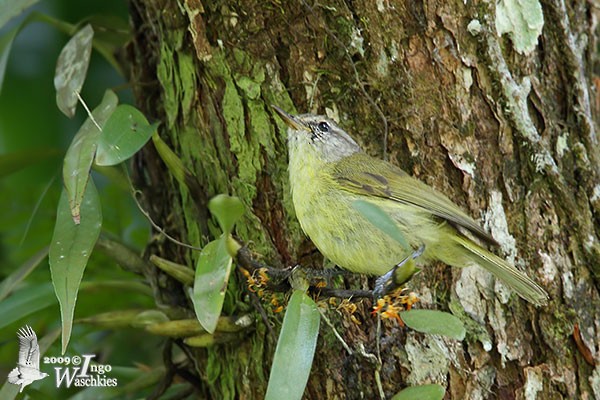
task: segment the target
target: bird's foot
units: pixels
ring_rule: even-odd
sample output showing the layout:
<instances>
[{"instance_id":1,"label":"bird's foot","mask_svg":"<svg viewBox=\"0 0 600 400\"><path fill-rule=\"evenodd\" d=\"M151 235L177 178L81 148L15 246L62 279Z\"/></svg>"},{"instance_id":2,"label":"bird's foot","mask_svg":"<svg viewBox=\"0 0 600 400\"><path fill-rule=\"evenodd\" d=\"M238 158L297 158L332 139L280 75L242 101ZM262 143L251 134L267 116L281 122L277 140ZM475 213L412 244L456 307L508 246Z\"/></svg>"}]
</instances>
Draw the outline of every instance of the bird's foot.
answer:
<instances>
[{"instance_id":1,"label":"bird's foot","mask_svg":"<svg viewBox=\"0 0 600 400\"><path fill-rule=\"evenodd\" d=\"M420 271L416 266L414 260L423 254L426 245L421 245L420 247L385 274L377 278L373 292L374 298L379 299L395 291L412 278L413 275Z\"/></svg>"}]
</instances>

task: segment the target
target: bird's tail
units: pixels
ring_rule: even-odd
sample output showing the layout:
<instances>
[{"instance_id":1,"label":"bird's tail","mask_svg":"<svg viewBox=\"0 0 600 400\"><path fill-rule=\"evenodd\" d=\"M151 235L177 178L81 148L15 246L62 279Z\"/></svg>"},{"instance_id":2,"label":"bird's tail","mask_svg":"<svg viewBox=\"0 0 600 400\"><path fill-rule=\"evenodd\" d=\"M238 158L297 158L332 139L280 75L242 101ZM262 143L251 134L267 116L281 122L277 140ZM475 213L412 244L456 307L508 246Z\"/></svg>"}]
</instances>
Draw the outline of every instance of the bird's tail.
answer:
<instances>
[{"instance_id":1,"label":"bird's tail","mask_svg":"<svg viewBox=\"0 0 600 400\"><path fill-rule=\"evenodd\" d=\"M468 239L457 235L455 238L456 243L468 251L463 253L470 261L484 268L506 284L520 296L526 300L538 306L547 304L548 300L548 294L535 282L525 274L501 258L484 249L475 243Z\"/></svg>"}]
</instances>

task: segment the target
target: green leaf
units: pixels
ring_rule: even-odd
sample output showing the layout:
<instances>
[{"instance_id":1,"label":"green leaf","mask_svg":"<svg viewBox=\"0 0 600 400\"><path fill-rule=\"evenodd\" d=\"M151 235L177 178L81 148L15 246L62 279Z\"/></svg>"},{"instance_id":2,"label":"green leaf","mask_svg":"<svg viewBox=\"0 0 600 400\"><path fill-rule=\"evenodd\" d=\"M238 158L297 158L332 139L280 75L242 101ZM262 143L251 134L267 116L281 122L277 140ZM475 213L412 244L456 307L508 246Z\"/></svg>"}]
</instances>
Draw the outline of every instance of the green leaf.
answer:
<instances>
[{"instance_id":1,"label":"green leaf","mask_svg":"<svg viewBox=\"0 0 600 400\"><path fill-rule=\"evenodd\" d=\"M84 271L90 255L99 236L102 222L102 215L97 191L92 180L87 186L81 208L81 223L77 224L72 220L66 192L62 192L57 212L57 219L50 247L49 258L51 277L60 306L62 323L62 352L65 352L70 338L77 295Z\"/></svg>"},{"instance_id":2,"label":"green leaf","mask_svg":"<svg viewBox=\"0 0 600 400\"><path fill-rule=\"evenodd\" d=\"M173 175L180 185L187 187L186 175L192 175L185 167L181 160L160 137L156 132L152 137L154 146L162 160L166 165L169 172Z\"/></svg>"},{"instance_id":3,"label":"green leaf","mask_svg":"<svg viewBox=\"0 0 600 400\"><path fill-rule=\"evenodd\" d=\"M39 163L56 156L61 153L58 149L50 148L40 148L36 149L29 149L7 154L0 154L0 179L29 166Z\"/></svg>"},{"instance_id":4,"label":"green leaf","mask_svg":"<svg viewBox=\"0 0 600 400\"><path fill-rule=\"evenodd\" d=\"M156 129L157 124L150 125L145 117L139 110L132 106L123 104L117 107L106 122L102 129L102 133L99 138L97 151L95 160L96 164L102 166L115 165L127 159L136 153L150 138Z\"/></svg>"},{"instance_id":5,"label":"green leaf","mask_svg":"<svg viewBox=\"0 0 600 400\"><path fill-rule=\"evenodd\" d=\"M0 319L0 329L5 327L40 310L55 304L56 300L52 286L50 283L31 285L16 291L4 300L0 302L0 315L3 315Z\"/></svg>"},{"instance_id":6,"label":"green leaf","mask_svg":"<svg viewBox=\"0 0 600 400\"><path fill-rule=\"evenodd\" d=\"M226 246L225 235L219 239L208 243L203 249L199 257L196 267L192 299L195 312L199 322L207 332L214 333L222 308L232 263L232 259L227 250Z\"/></svg>"},{"instance_id":7,"label":"green leaf","mask_svg":"<svg viewBox=\"0 0 600 400\"><path fill-rule=\"evenodd\" d=\"M0 0L0 29L10 20L15 17L23 13L26 9L30 7L40 0Z\"/></svg>"},{"instance_id":8,"label":"green leaf","mask_svg":"<svg viewBox=\"0 0 600 400\"><path fill-rule=\"evenodd\" d=\"M443 386L436 384L429 384L425 385L413 386L402 390L393 397L392 400L442 400L445 394L445 390Z\"/></svg>"},{"instance_id":9,"label":"green leaf","mask_svg":"<svg viewBox=\"0 0 600 400\"><path fill-rule=\"evenodd\" d=\"M65 156L63 167L63 177L65 188L67 192L73 220L78 224L81 203L89 177L89 173L96 151L98 138L101 132L95 125L92 120L88 117L75 136ZM114 92L107 90L100 105L93 110L92 114L95 121L102 127L115 109L117 107L118 99Z\"/></svg>"},{"instance_id":10,"label":"green leaf","mask_svg":"<svg viewBox=\"0 0 600 400\"><path fill-rule=\"evenodd\" d=\"M47 257L49 251L49 247L45 247L32 256L31 258L8 276L0 283L0 301L6 298L20 282L22 282L33 270L38 267L43 260ZM0 315L4 315L1 312Z\"/></svg>"},{"instance_id":11,"label":"green leaf","mask_svg":"<svg viewBox=\"0 0 600 400\"><path fill-rule=\"evenodd\" d=\"M308 379L311 368L319 331L320 315L315 302L302 291L294 290L287 307L272 366L265 399L270 400L287 399L301 399Z\"/></svg>"},{"instance_id":12,"label":"green leaf","mask_svg":"<svg viewBox=\"0 0 600 400\"><path fill-rule=\"evenodd\" d=\"M212 198L209 202L208 207L211 212L216 218L225 236L228 236L232 231L235 224L244 213L244 205L237 197L221 194Z\"/></svg>"},{"instance_id":13,"label":"green leaf","mask_svg":"<svg viewBox=\"0 0 600 400\"><path fill-rule=\"evenodd\" d=\"M352 204L368 221L399 243L403 247L410 251L410 247L403 234L398 227L395 221L384 211L374 203L362 200L356 200Z\"/></svg>"},{"instance_id":14,"label":"green leaf","mask_svg":"<svg viewBox=\"0 0 600 400\"><path fill-rule=\"evenodd\" d=\"M90 24L88 24L73 36L61 51L57 62L54 80L54 84L57 94L56 93L57 106L67 117L71 118L74 116L76 107L78 100L77 93L79 93L85 80L90 59L94 32Z\"/></svg>"},{"instance_id":15,"label":"green leaf","mask_svg":"<svg viewBox=\"0 0 600 400\"><path fill-rule=\"evenodd\" d=\"M464 339L466 332L464 325L458 318L451 314L444 312L433 310L415 309L413 310L401 312L400 316L407 326L417 331L432 334L437 334L460 340Z\"/></svg>"},{"instance_id":16,"label":"green leaf","mask_svg":"<svg viewBox=\"0 0 600 400\"><path fill-rule=\"evenodd\" d=\"M17 34L21 30L22 26L21 24L3 35L0 39L0 93L3 86L3 82L6 70L8 59L12 46L13 41ZM1 19L1 13L0 16Z\"/></svg>"}]
</instances>

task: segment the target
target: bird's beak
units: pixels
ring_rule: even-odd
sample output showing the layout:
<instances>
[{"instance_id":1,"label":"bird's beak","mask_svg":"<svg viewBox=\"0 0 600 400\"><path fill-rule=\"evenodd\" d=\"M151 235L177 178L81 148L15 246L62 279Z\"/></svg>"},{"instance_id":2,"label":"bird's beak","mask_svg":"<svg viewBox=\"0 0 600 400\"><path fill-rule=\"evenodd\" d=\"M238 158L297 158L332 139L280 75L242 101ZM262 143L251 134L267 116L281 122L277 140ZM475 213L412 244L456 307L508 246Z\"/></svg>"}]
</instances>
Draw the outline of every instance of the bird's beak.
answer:
<instances>
[{"instance_id":1,"label":"bird's beak","mask_svg":"<svg viewBox=\"0 0 600 400\"><path fill-rule=\"evenodd\" d=\"M294 116L287 113L277 106L273 105L271 105L272 107L287 125L291 128L297 130L309 130L309 129L305 124L300 121Z\"/></svg>"}]
</instances>

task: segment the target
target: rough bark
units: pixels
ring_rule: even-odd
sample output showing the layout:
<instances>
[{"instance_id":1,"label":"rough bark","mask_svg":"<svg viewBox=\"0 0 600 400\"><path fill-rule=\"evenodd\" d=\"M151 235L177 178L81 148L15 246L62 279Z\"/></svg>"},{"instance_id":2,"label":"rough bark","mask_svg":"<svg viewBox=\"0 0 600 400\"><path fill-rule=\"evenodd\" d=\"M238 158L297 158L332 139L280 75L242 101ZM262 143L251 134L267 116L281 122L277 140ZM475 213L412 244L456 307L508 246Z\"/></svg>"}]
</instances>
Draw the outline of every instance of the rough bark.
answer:
<instances>
[{"instance_id":1,"label":"rough bark","mask_svg":"<svg viewBox=\"0 0 600 400\"><path fill-rule=\"evenodd\" d=\"M131 18L136 36L130 47L131 75L138 104L151 118L162 122L160 133L195 176L187 185L179 185L152 149L146 148L136 164L147 208L166 231L195 245L202 245L218 232L206 209L207 198L222 192L239 196L249 210L235 232L263 261L277 266L321 264L296 222L287 183L285 130L268 105L334 116L372 155L386 158L443 192L481 221L502 245L498 251L541 283L552 296L549 306L537 309L514 296L481 269L452 270L442 265L432 265L412 280L409 286L421 295L421 306L451 311L467 323L468 335L463 343L413 332L387 322L381 335L381 366L364 354L376 354L376 326L367 301L360 302L354 323L346 312L330 308L326 313L354 353L349 355L324 323L305 399L377 398L376 373L380 375L385 395L390 396L406 385L436 382L446 385L448 399L573 398L600 398L600 300L598 294L600 279L600 168L596 127L598 103L595 84L596 11L590 2L543 0L543 29L532 50L516 51L515 38L496 34L497 2L360 0L316 2L223 2L131 0ZM206 398L263 398L281 317L263 300L270 326L262 320L240 274L230 284L224 313L256 315L255 329L234 342L188 352L200 395ZM156 288L157 303L193 316L183 287L154 271L147 275ZM148 252L192 265L199 254L159 238L148 247ZM365 287L367 278L351 277L343 282L350 287Z\"/></svg>"}]
</instances>

